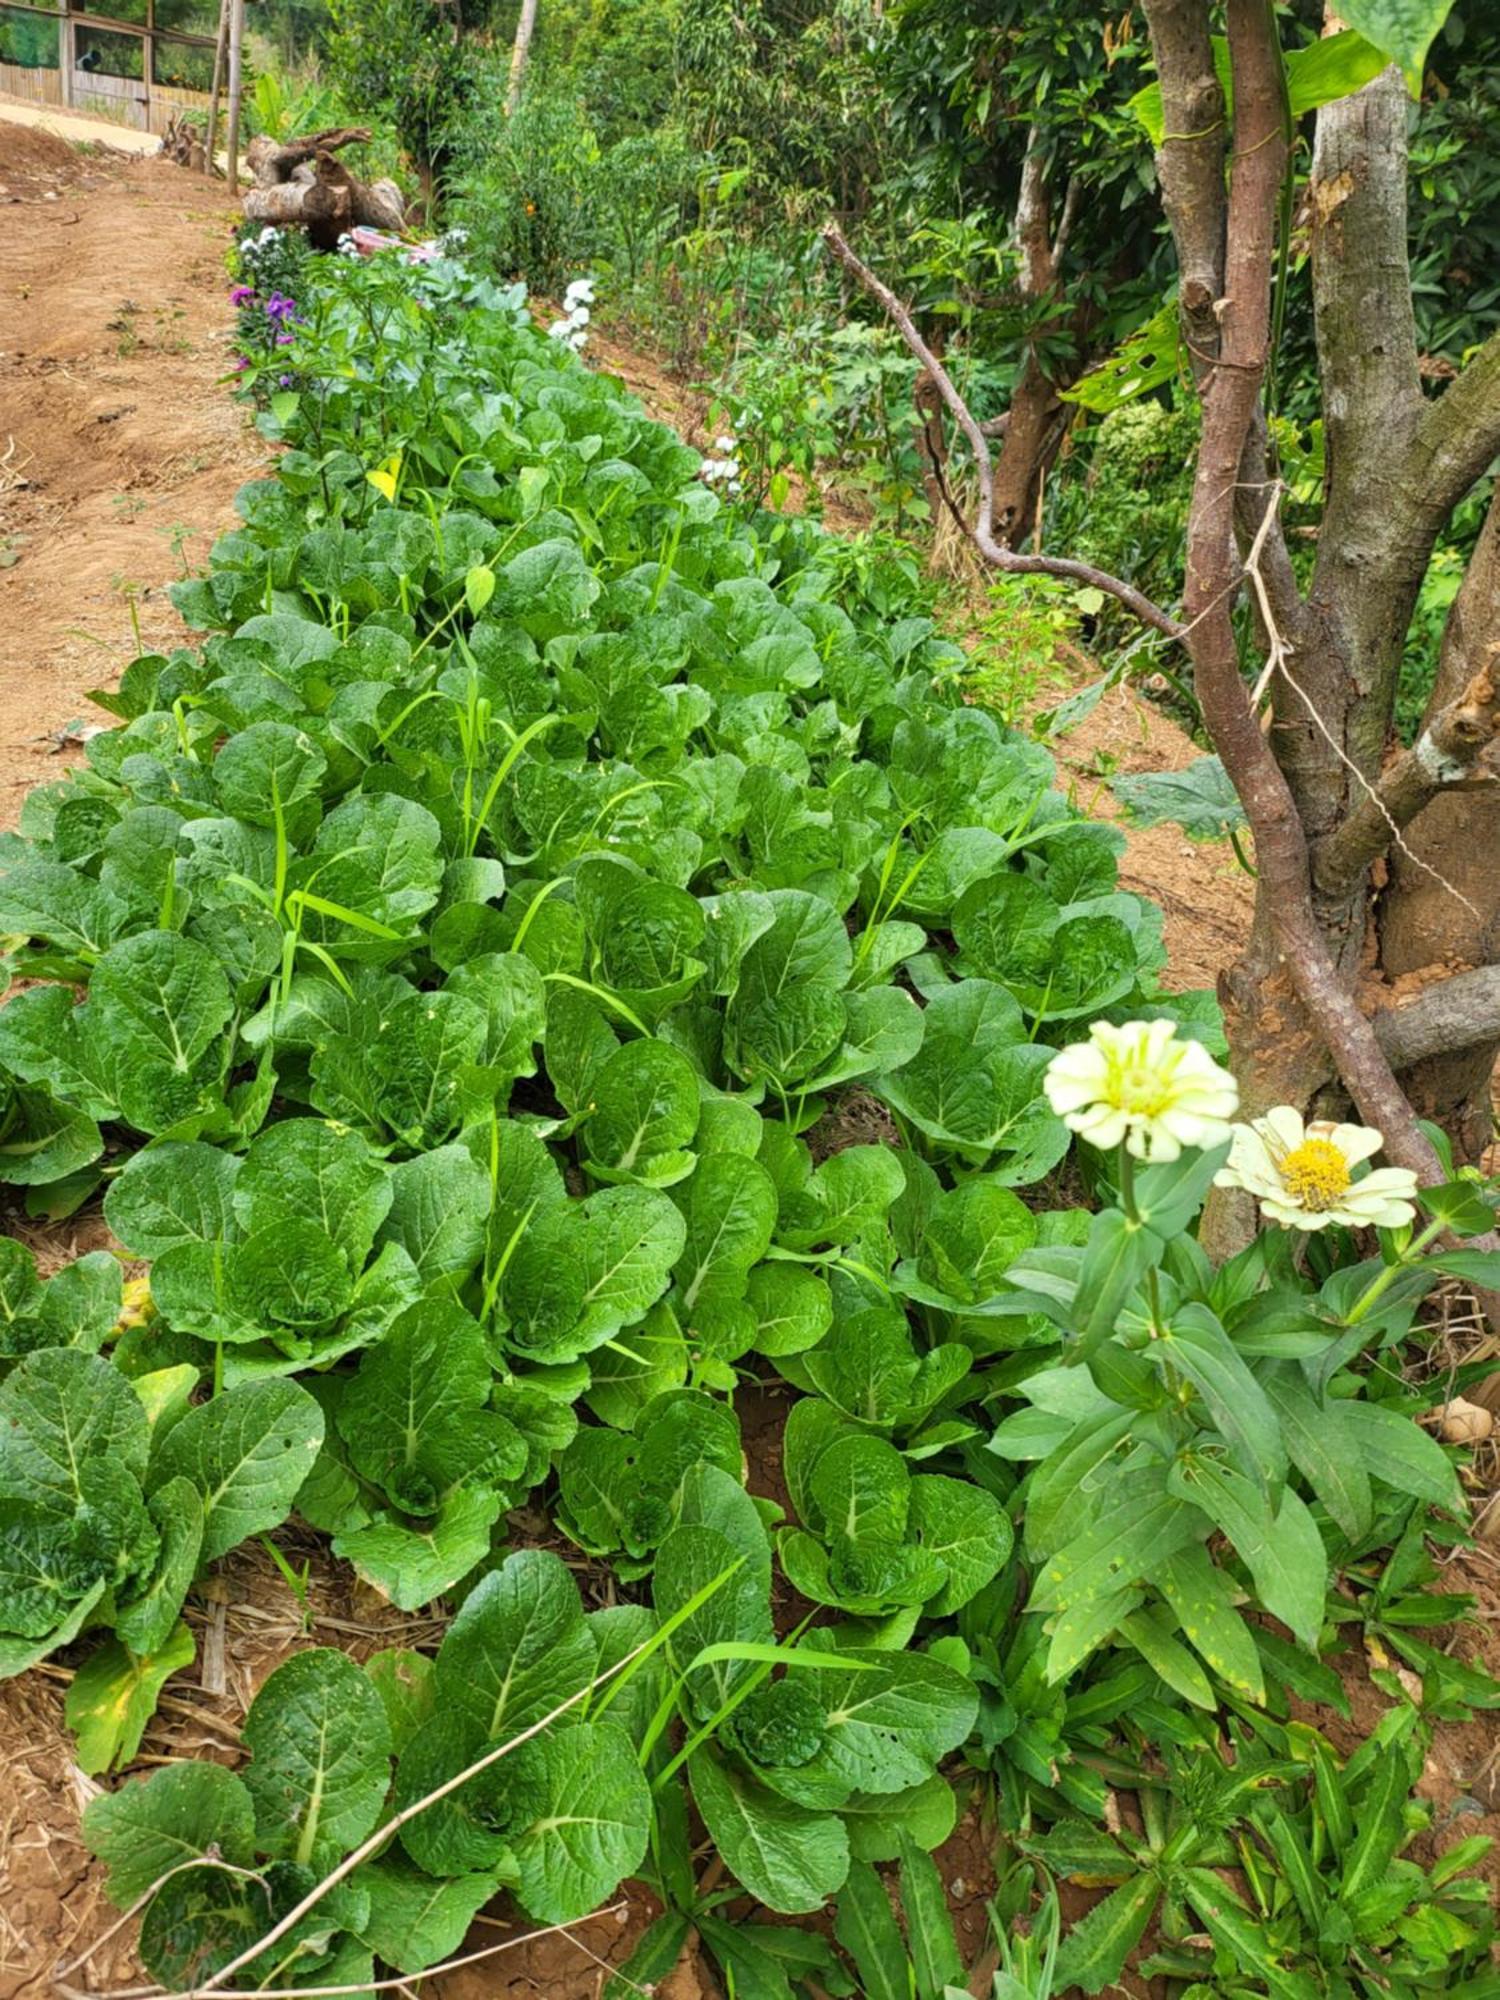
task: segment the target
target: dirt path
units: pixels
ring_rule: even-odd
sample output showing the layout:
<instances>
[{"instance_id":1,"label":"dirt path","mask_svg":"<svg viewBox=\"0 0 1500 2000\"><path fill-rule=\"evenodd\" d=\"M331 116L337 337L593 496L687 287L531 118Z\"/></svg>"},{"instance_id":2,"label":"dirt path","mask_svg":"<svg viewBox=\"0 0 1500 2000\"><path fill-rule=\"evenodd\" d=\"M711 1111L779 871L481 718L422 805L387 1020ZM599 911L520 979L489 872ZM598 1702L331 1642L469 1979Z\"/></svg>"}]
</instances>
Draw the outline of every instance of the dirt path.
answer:
<instances>
[{"instance_id":1,"label":"dirt path","mask_svg":"<svg viewBox=\"0 0 1500 2000\"><path fill-rule=\"evenodd\" d=\"M168 162L79 152L51 132L11 121L0 106L0 204L6 243L0 286L0 659L0 826L14 825L26 789L57 774L55 733L75 718L103 721L85 698L89 688L114 682L137 648L132 611L146 646L180 644L183 631L165 586L204 558L214 537L231 524L233 493L265 461L263 448L219 383L228 363L224 264L231 216L223 192Z\"/></svg>"}]
</instances>

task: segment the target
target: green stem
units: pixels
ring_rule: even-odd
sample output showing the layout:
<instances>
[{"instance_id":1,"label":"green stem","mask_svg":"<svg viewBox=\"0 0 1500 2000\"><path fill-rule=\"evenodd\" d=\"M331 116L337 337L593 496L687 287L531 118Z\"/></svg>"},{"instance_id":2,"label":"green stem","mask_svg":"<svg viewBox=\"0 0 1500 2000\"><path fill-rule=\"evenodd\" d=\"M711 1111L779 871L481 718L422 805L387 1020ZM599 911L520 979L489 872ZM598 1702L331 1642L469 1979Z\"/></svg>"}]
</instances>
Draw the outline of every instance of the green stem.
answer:
<instances>
[{"instance_id":1,"label":"green stem","mask_svg":"<svg viewBox=\"0 0 1500 2000\"><path fill-rule=\"evenodd\" d=\"M1351 1327L1360 1323L1383 1295L1401 1272L1413 1266L1427 1247L1441 1235L1446 1225L1440 1219L1430 1223L1407 1247L1393 1264L1385 1267L1375 1277L1346 1317L1346 1325Z\"/></svg>"}]
</instances>

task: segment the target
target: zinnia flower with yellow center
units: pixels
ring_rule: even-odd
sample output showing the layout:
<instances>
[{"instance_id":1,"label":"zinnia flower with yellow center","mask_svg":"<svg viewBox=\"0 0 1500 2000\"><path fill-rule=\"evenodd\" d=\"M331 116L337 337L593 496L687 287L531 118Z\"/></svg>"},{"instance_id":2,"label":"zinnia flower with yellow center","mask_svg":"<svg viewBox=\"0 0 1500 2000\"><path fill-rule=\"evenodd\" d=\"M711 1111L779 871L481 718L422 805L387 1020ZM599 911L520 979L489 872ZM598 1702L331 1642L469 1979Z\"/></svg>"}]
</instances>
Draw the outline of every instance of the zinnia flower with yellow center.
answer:
<instances>
[{"instance_id":1,"label":"zinnia flower with yellow center","mask_svg":"<svg viewBox=\"0 0 1500 2000\"><path fill-rule=\"evenodd\" d=\"M1177 1039L1174 1022L1093 1023L1088 1042L1067 1045L1051 1060L1043 1083L1051 1107L1069 1128L1101 1150L1124 1143L1130 1156L1149 1162L1175 1161L1184 1147L1211 1147L1230 1137L1230 1120L1238 1107L1238 1088L1232 1075L1218 1065L1199 1042Z\"/></svg>"},{"instance_id":2,"label":"zinnia flower with yellow center","mask_svg":"<svg viewBox=\"0 0 1500 2000\"><path fill-rule=\"evenodd\" d=\"M1235 1126L1230 1159L1216 1177L1217 1185L1244 1189L1256 1197L1264 1216L1286 1227L1315 1232L1337 1222L1349 1227L1400 1227L1414 1219L1417 1178L1410 1170L1391 1167L1377 1169L1356 1180L1354 1170L1382 1148L1382 1133L1371 1128L1325 1121L1306 1122L1292 1107L1277 1107L1251 1124Z\"/></svg>"}]
</instances>

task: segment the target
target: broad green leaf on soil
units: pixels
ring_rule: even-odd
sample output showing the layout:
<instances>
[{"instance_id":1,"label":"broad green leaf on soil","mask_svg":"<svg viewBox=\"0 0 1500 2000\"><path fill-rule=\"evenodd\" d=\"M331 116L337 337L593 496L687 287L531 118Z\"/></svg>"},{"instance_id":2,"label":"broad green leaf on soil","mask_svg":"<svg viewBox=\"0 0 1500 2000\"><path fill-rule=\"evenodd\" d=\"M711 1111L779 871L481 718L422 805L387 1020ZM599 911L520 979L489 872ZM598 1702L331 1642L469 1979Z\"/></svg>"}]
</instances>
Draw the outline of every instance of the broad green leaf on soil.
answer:
<instances>
[{"instance_id":1,"label":"broad green leaf on soil","mask_svg":"<svg viewBox=\"0 0 1500 2000\"><path fill-rule=\"evenodd\" d=\"M286 817L300 801L315 796L327 768L326 760L309 736L286 724L268 721L253 724L230 737L213 761L214 784L222 810L230 816L256 826L275 827L279 813Z\"/></svg>"},{"instance_id":2,"label":"broad green leaf on soil","mask_svg":"<svg viewBox=\"0 0 1500 2000\"><path fill-rule=\"evenodd\" d=\"M585 1396L589 1407L601 1421L620 1430L631 1430L643 1409L657 1396L683 1386L688 1376L688 1348L677 1320L665 1300L653 1307L641 1324L589 1354L590 1384Z\"/></svg>"},{"instance_id":3,"label":"broad green leaf on soil","mask_svg":"<svg viewBox=\"0 0 1500 2000\"><path fill-rule=\"evenodd\" d=\"M850 1863L847 1835L836 1813L807 1810L768 1790L747 1773L706 1748L695 1753L688 1765L694 1797L710 1837L734 1879L769 1908L789 1915L815 1911L842 1886Z\"/></svg>"},{"instance_id":4,"label":"broad green leaf on soil","mask_svg":"<svg viewBox=\"0 0 1500 2000\"><path fill-rule=\"evenodd\" d=\"M289 1224L313 1225L358 1270L364 1263L392 1203L390 1173L358 1134L323 1120L293 1118L269 1127L252 1143L232 1192L234 1211L247 1236Z\"/></svg>"},{"instance_id":5,"label":"broad green leaf on soil","mask_svg":"<svg viewBox=\"0 0 1500 2000\"><path fill-rule=\"evenodd\" d=\"M322 822L310 853L293 867L290 886L405 935L438 898L442 876L439 824L430 812L415 801L391 795L362 793L346 800ZM344 919L314 910L305 921L304 934L329 945L347 945L362 934Z\"/></svg>"},{"instance_id":6,"label":"broad green leaf on soil","mask_svg":"<svg viewBox=\"0 0 1500 2000\"><path fill-rule=\"evenodd\" d=\"M946 1579L940 1593L926 1605L927 1616L947 1617L957 1610L994 1578L1011 1553L1014 1537L1008 1516L993 1495L971 1482L940 1475L918 1475L911 1480L908 1529L926 1555L940 1563Z\"/></svg>"},{"instance_id":7,"label":"broad green leaf on soil","mask_svg":"<svg viewBox=\"0 0 1500 2000\"><path fill-rule=\"evenodd\" d=\"M1119 776L1110 780L1110 787L1133 823L1146 828L1167 822L1180 826L1190 837L1199 840L1224 839L1247 824L1245 813L1218 757L1206 755L1178 771Z\"/></svg>"},{"instance_id":8,"label":"broad green leaf on soil","mask_svg":"<svg viewBox=\"0 0 1500 2000\"><path fill-rule=\"evenodd\" d=\"M681 1216L668 1196L655 1190L623 1187L603 1190L578 1205L583 1232L578 1253L582 1281L582 1315L575 1333L579 1351L585 1352L641 1320L664 1289L669 1273L683 1251L684 1228Z\"/></svg>"},{"instance_id":9,"label":"broad green leaf on soil","mask_svg":"<svg viewBox=\"0 0 1500 2000\"><path fill-rule=\"evenodd\" d=\"M390 1735L383 1702L369 1680L348 1656L329 1648L315 1648L291 1656L260 1686L241 1731L251 1759L243 1774L255 1808L257 1846L267 1854L313 1868L332 1864L373 1830L390 1783Z\"/></svg>"},{"instance_id":10,"label":"broad green leaf on soil","mask_svg":"<svg viewBox=\"0 0 1500 2000\"><path fill-rule=\"evenodd\" d=\"M771 1644L773 1637L768 1575L749 1560L736 1542L714 1527L698 1524L675 1528L660 1545L653 1577L653 1600L659 1622L666 1624L703 1591L712 1591L705 1601L673 1628L666 1645L673 1671L686 1676L687 1697L702 1720L711 1717L752 1668L745 1660L731 1655L694 1665L705 1648Z\"/></svg>"},{"instance_id":11,"label":"broad green leaf on soil","mask_svg":"<svg viewBox=\"0 0 1500 2000\"><path fill-rule=\"evenodd\" d=\"M677 1489L692 1466L716 1465L737 1478L741 1461L740 1428L732 1408L700 1391L670 1390L639 1412L633 1433L597 1428L582 1428L559 1461L560 1495L569 1530L591 1551L602 1554L620 1550L639 1558L655 1546L670 1525Z\"/></svg>"},{"instance_id":12,"label":"broad green leaf on soil","mask_svg":"<svg viewBox=\"0 0 1500 2000\"><path fill-rule=\"evenodd\" d=\"M324 1416L314 1399L294 1382L269 1380L242 1385L188 1411L159 1444L150 1469L150 1490L158 1493L173 1477L185 1477L198 1490L204 1507L203 1561L212 1561L252 1534L277 1526L285 1518L322 1444Z\"/></svg>"},{"instance_id":13,"label":"broad green leaf on soil","mask_svg":"<svg viewBox=\"0 0 1500 2000\"><path fill-rule=\"evenodd\" d=\"M965 979L942 989L931 998L923 1014L924 1032L920 1049L907 1062L877 1077L871 1086L894 1110L932 1140L963 1150L965 1156L993 1161L993 1172L1010 1184L1038 1179L1060 1159L1070 1142L1042 1094L1040 1082L1051 1052L1028 1041L1019 1006L1007 988L985 979Z\"/></svg>"},{"instance_id":14,"label":"broad green leaf on soil","mask_svg":"<svg viewBox=\"0 0 1500 2000\"><path fill-rule=\"evenodd\" d=\"M486 1407L493 1376L481 1326L456 1303L435 1299L411 1307L397 1318L382 1341L366 1353L339 1401L337 1424L355 1470L406 1513L431 1516L455 1487L468 1482L494 1484L519 1476L526 1464L525 1443L509 1421Z\"/></svg>"},{"instance_id":15,"label":"broad green leaf on soil","mask_svg":"<svg viewBox=\"0 0 1500 2000\"><path fill-rule=\"evenodd\" d=\"M960 900L953 923L964 967L1006 985L1029 1013L1041 1019L1064 1019L1097 1011L1128 993L1136 980L1136 945L1126 925L1114 914L1065 914L1036 879L1005 871L974 884Z\"/></svg>"},{"instance_id":16,"label":"broad green leaf on soil","mask_svg":"<svg viewBox=\"0 0 1500 2000\"><path fill-rule=\"evenodd\" d=\"M821 1343L833 1324L833 1299L826 1280L795 1264L762 1263L750 1271L745 1295L756 1316L755 1350L771 1358L805 1353Z\"/></svg>"},{"instance_id":17,"label":"broad green leaf on soil","mask_svg":"<svg viewBox=\"0 0 1500 2000\"><path fill-rule=\"evenodd\" d=\"M513 1553L466 1598L447 1633L437 1658L436 1683L438 1709L468 1721L486 1740L501 1740L531 1726L591 1682L598 1646L587 1625L574 1581L559 1557L536 1549Z\"/></svg>"},{"instance_id":18,"label":"broad green leaf on soil","mask_svg":"<svg viewBox=\"0 0 1500 2000\"><path fill-rule=\"evenodd\" d=\"M477 1912L496 1895L497 1881L490 1873L469 1873L439 1881L419 1871L398 1856L390 1856L364 1864L354 1880L370 1895L370 1914L362 1935L379 1959L401 1974L414 1974L457 1954Z\"/></svg>"},{"instance_id":19,"label":"broad green leaf on soil","mask_svg":"<svg viewBox=\"0 0 1500 2000\"><path fill-rule=\"evenodd\" d=\"M148 1512L159 1537L159 1550L149 1575L119 1594L114 1620L116 1634L135 1654L153 1654L165 1646L199 1566L203 1535L203 1502L197 1489L188 1479L173 1478L148 1497Z\"/></svg>"},{"instance_id":20,"label":"broad green leaf on soil","mask_svg":"<svg viewBox=\"0 0 1500 2000\"><path fill-rule=\"evenodd\" d=\"M75 1348L97 1353L119 1321L123 1300L123 1273L119 1259L107 1251L89 1252L60 1269L48 1282L36 1314L37 1345Z\"/></svg>"},{"instance_id":21,"label":"broad green leaf on soil","mask_svg":"<svg viewBox=\"0 0 1500 2000\"><path fill-rule=\"evenodd\" d=\"M118 1908L125 1910L170 1869L215 1850L231 1865L244 1866L252 1860L255 1843L254 1806L241 1777L212 1762L181 1761L168 1764L146 1777L132 1779L92 1800L84 1812L82 1827L85 1845L109 1867L108 1895Z\"/></svg>"},{"instance_id":22,"label":"broad green leaf on soil","mask_svg":"<svg viewBox=\"0 0 1500 2000\"><path fill-rule=\"evenodd\" d=\"M384 1519L338 1534L332 1542L334 1554L351 1563L359 1575L403 1611L417 1611L464 1579L490 1552L493 1529L505 1506L503 1494L478 1484L451 1492L429 1519L410 1522Z\"/></svg>"},{"instance_id":23,"label":"broad green leaf on soil","mask_svg":"<svg viewBox=\"0 0 1500 2000\"><path fill-rule=\"evenodd\" d=\"M0 1386L0 1498L69 1518L86 1499L85 1474L91 1464L105 1463L138 1480L145 1473L149 1434L145 1413L126 1378L101 1358L70 1349L45 1349L24 1357Z\"/></svg>"},{"instance_id":24,"label":"broad green leaf on soil","mask_svg":"<svg viewBox=\"0 0 1500 2000\"><path fill-rule=\"evenodd\" d=\"M430 1288L440 1282L455 1287L481 1257L490 1205L488 1174L462 1145L449 1144L395 1165L391 1170L391 1206L380 1230L379 1241L398 1243L410 1256L424 1284Z\"/></svg>"},{"instance_id":25,"label":"broad green leaf on soil","mask_svg":"<svg viewBox=\"0 0 1500 2000\"><path fill-rule=\"evenodd\" d=\"M118 1239L137 1256L154 1258L182 1243L220 1241L234 1229L233 1191L243 1163L237 1157L201 1142L164 1142L133 1155L105 1195L105 1219Z\"/></svg>"},{"instance_id":26,"label":"broad green leaf on soil","mask_svg":"<svg viewBox=\"0 0 1500 2000\"><path fill-rule=\"evenodd\" d=\"M154 1712L160 1691L170 1675L193 1661L197 1646L187 1626L179 1622L159 1651L140 1656L114 1638L102 1644L79 1668L69 1686L64 1717L76 1737L79 1766L90 1775L124 1767L134 1759L146 1726Z\"/></svg>"},{"instance_id":27,"label":"broad green leaf on soil","mask_svg":"<svg viewBox=\"0 0 1500 2000\"><path fill-rule=\"evenodd\" d=\"M98 1067L110 1075L123 1119L141 1132L160 1133L214 1102L228 1051L222 1035L234 1009L229 983L220 965L203 946L170 931L145 931L109 949L93 969L86 1008L86 1038Z\"/></svg>"},{"instance_id":28,"label":"broad green leaf on soil","mask_svg":"<svg viewBox=\"0 0 1500 2000\"><path fill-rule=\"evenodd\" d=\"M103 953L124 911L98 884L61 863L35 857L9 869L0 879L0 933L52 942L71 954Z\"/></svg>"},{"instance_id":29,"label":"broad green leaf on soil","mask_svg":"<svg viewBox=\"0 0 1500 2000\"><path fill-rule=\"evenodd\" d=\"M853 1855L869 1862L885 1862L897 1859L907 1841L927 1853L940 1847L950 1837L956 1824L958 1802L953 1788L945 1778L935 1773L916 1785L897 1793L853 1793L840 1808Z\"/></svg>"},{"instance_id":30,"label":"broad green leaf on soil","mask_svg":"<svg viewBox=\"0 0 1500 2000\"><path fill-rule=\"evenodd\" d=\"M319 1880L311 1869L285 1861L275 1861L251 1872L206 1868L184 1871L161 1886L142 1919L138 1949L148 1972L168 1989L194 1988L293 1911ZM366 1921L369 1903L363 1893L341 1883L263 1955L251 1960L240 1976L253 1988L268 1985L291 1960L313 1977L324 1968L332 1975L340 1966L369 1977L368 1953L350 1957L336 1949L341 1930Z\"/></svg>"},{"instance_id":31,"label":"broad green leaf on soil","mask_svg":"<svg viewBox=\"0 0 1500 2000\"><path fill-rule=\"evenodd\" d=\"M58 1102L45 1090L27 1089L0 1076L0 1183L43 1189L61 1183L67 1205L61 1212L67 1214L94 1189L95 1177L87 1172L101 1156L105 1146L96 1121L86 1110ZM13 1010L15 1002L10 1002L0 1017ZM56 1213L44 1206L42 1213Z\"/></svg>"},{"instance_id":32,"label":"broad green leaf on soil","mask_svg":"<svg viewBox=\"0 0 1500 2000\"><path fill-rule=\"evenodd\" d=\"M685 1311L690 1315L701 1300L742 1296L750 1270L765 1255L775 1226L777 1203L774 1183L760 1162L735 1154L715 1154L700 1159L692 1176L675 1194L685 1223L685 1238L675 1271Z\"/></svg>"},{"instance_id":33,"label":"broad green leaf on soil","mask_svg":"<svg viewBox=\"0 0 1500 2000\"><path fill-rule=\"evenodd\" d=\"M585 1915L607 1899L622 1880L635 1871L644 1857L651 1823L651 1794L629 1738L616 1721L607 1718L542 1733L517 1749L511 1779L515 1793L528 1800L528 1816L511 1837L518 1878L515 1894L532 1919L545 1923L568 1922Z\"/></svg>"},{"instance_id":34,"label":"broad green leaf on soil","mask_svg":"<svg viewBox=\"0 0 1500 2000\"><path fill-rule=\"evenodd\" d=\"M662 1178L654 1164L663 1156L680 1158L696 1132L699 1115L698 1079L686 1058L668 1044L654 1039L626 1043L603 1063L592 1079L593 1108L583 1128L586 1149L592 1162L618 1176L650 1181Z\"/></svg>"},{"instance_id":35,"label":"broad green leaf on soil","mask_svg":"<svg viewBox=\"0 0 1500 2000\"><path fill-rule=\"evenodd\" d=\"M777 1789L808 1804L839 1805L854 1792L893 1794L926 1781L943 1758L965 1740L977 1714L978 1696L968 1677L922 1653L853 1651L844 1665L835 1653L826 1669L799 1674L798 1681L824 1705L827 1732L816 1756L796 1769L776 1771L773 1781Z\"/></svg>"},{"instance_id":36,"label":"broad green leaf on soil","mask_svg":"<svg viewBox=\"0 0 1500 2000\"><path fill-rule=\"evenodd\" d=\"M478 1872L513 1881L515 1864L508 1844L519 1805L511 1783L514 1752L507 1752L407 1820L400 1834L401 1844L410 1860L430 1878L459 1877ZM402 1812L468 1770L495 1748L466 1717L441 1709L415 1730L403 1750L397 1768L392 1805Z\"/></svg>"}]
</instances>

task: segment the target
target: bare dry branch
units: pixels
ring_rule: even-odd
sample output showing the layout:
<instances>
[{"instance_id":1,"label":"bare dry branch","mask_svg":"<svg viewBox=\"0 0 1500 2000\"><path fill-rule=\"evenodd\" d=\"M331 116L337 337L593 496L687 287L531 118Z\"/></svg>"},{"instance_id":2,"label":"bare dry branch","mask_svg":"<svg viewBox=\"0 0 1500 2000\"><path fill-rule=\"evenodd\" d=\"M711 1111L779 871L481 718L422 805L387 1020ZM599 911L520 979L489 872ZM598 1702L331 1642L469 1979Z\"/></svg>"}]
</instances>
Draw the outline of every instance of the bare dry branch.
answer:
<instances>
[{"instance_id":1,"label":"bare dry branch","mask_svg":"<svg viewBox=\"0 0 1500 2000\"><path fill-rule=\"evenodd\" d=\"M1005 573L1049 575L1096 588L1117 599L1145 623L1173 640L1184 638L1185 626L1133 587L1090 564L1072 559L1020 554L998 542L993 529L994 487L993 464L986 436L941 363L916 328L909 312L893 293L856 255L836 225L827 224L823 238L840 262L882 308L932 382L970 446L980 490L975 518L963 524L983 560Z\"/></svg>"}]
</instances>

